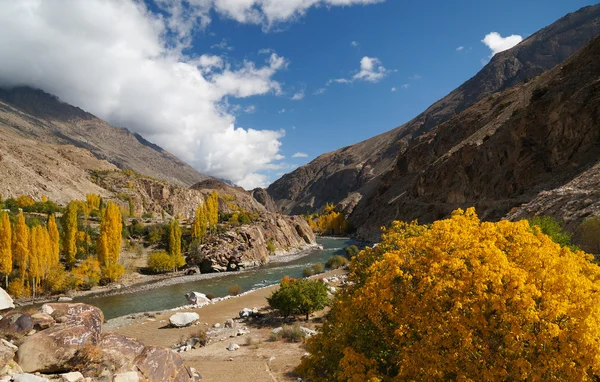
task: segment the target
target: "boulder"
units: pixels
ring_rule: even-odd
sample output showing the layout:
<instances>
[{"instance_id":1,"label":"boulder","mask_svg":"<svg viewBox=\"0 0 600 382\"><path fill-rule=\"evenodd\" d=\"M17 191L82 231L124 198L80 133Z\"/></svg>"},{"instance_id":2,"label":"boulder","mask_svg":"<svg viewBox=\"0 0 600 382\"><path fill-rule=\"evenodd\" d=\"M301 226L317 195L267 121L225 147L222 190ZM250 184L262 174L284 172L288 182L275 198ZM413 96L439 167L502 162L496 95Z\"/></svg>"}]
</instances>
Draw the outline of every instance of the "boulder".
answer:
<instances>
[{"instance_id":1,"label":"boulder","mask_svg":"<svg viewBox=\"0 0 600 382\"><path fill-rule=\"evenodd\" d=\"M79 348L87 344L96 345L100 339L101 327L104 318L101 310L96 307L80 303L53 303L48 305L52 310L52 317L58 322L54 326L26 338L21 345L17 353L17 362L25 372L56 372L64 370L68 367L68 362Z\"/></svg>"},{"instance_id":2,"label":"boulder","mask_svg":"<svg viewBox=\"0 0 600 382\"><path fill-rule=\"evenodd\" d=\"M170 324L175 327L185 327L190 325L194 323L199 320L199 314L192 312L180 312L173 315L169 318Z\"/></svg>"},{"instance_id":3,"label":"boulder","mask_svg":"<svg viewBox=\"0 0 600 382\"><path fill-rule=\"evenodd\" d=\"M56 323L54 319L51 315L44 313L37 313L31 316L33 323L33 328L37 330L44 330L49 328L55 325L55 323Z\"/></svg>"},{"instance_id":4,"label":"boulder","mask_svg":"<svg viewBox=\"0 0 600 382\"><path fill-rule=\"evenodd\" d=\"M225 321L224 326L226 328L234 328L235 326L235 321L233 319L229 319Z\"/></svg>"},{"instance_id":5,"label":"boulder","mask_svg":"<svg viewBox=\"0 0 600 382\"><path fill-rule=\"evenodd\" d=\"M247 308L243 308L239 313L239 317L241 318L245 318L254 316L258 314L258 310L256 308L252 309Z\"/></svg>"},{"instance_id":6,"label":"boulder","mask_svg":"<svg viewBox=\"0 0 600 382\"><path fill-rule=\"evenodd\" d=\"M112 382L136 382L140 381L140 379L139 374L135 371L130 371L128 372L118 373L114 375Z\"/></svg>"},{"instance_id":7,"label":"boulder","mask_svg":"<svg viewBox=\"0 0 600 382\"><path fill-rule=\"evenodd\" d=\"M16 312L11 312L4 316L0 322L0 331L7 332L13 334L19 334L24 335L33 329L33 322L31 317L29 314Z\"/></svg>"},{"instance_id":8,"label":"boulder","mask_svg":"<svg viewBox=\"0 0 600 382\"><path fill-rule=\"evenodd\" d=\"M194 304L196 305L210 303L211 301L205 294L197 292L190 292L185 295L186 298L190 304Z\"/></svg>"},{"instance_id":9,"label":"boulder","mask_svg":"<svg viewBox=\"0 0 600 382\"><path fill-rule=\"evenodd\" d=\"M132 369L135 359L141 354L144 349L144 344L134 338L128 337L111 332L107 332L102 334L98 343L97 346L101 348L105 359L111 364L114 365L114 369L118 372L125 372Z\"/></svg>"},{"instance_id":10,"label":"boulder","mask_svg":"<svg viewBox=\"0 0 600 382\"><path fill-rule=\"evenodd\" d=\"M239 349L241 347L238 344L234 343L230 343L228 347L227 348L228 351L235 351Z\"/></svg>"},{"instance_id":11,"label":"boulder","mask_svg":"<svg viewBox=\"0 0 600 382\"><path fill-rule=\"evenodd\" d=\"M46 378L27 373L24 373L20 374L16 374L12 376L12 381L17 382L48 382L50 381Z\"/></svg>"},{"instance_id":12,"label":"boulder","mask_svg":"<svg viewBox=\"0 0 600 382\"><path fill-rule=\"evenodd\" d=\"M277 334L282 332L283 331L283 327L276 327L278 328L274 328L272 331L273 334Z\"/></svg>"},{"instance_id":13,"label":"boulder","mask_svg":"<svg viewBox=\"0 0 600 382\"><path fill-rule=\"evenodd\" d=\"M64 296L60 296L62 297L58 297L58 302L72 302L73 300L72 298Z\"/></svg>"},{"instance_id":14,"label":"boulder","mask_svg":"<svg viewBox=\"0 0 600 382\"><path fill-rule=\"evenodd\" d=\"M85 378L84 377L81 373L76 371L77 372L73 372L65 373L60 375L61 379L61 382L77 382L81 381Z\"/></svg>"},{"instance_id":15,"label":"boulder","mask_svg":"<svg viewBox=\"0 0 600 382\"><path fill-rule=\"evenodd\" d=\"M165 381L176 382L186 382L194 380L194 376L191 371L184 366L181 356L167 348L152 346L147 346L139 356L135 359L135 365L141 374L143 378L149 382L161 382Z\"/></svg>"},{"instance_id":16,"label":"boulder","mask_svg":"<svg viewBox=\"0 0 600 382\"><path fill-rule=\"evenodd\" d=\"M0 342L0 369L2 369L11 363L18 348L15 345L3 339Z\"/></svg>"},{"instance_id":17,"label":"boulder","mask_svg":"<svg viewBox=\"0 0 600 382\"><path fill-rule=\"evenodd\" d=\"M304 327L300 327L300 329L305 337L309 337L313 336L317 334L317 332L311 329Z\"/></svg>"},{"instance_id":18,"label":"boulder","mask_svg":"<svg viewBox=\"0 0 600 382\"><path fill-rule=\"evenodd\" d=\"M9 309L15 308L14 307L14 305L13 300L7 292L2 288L0 288L0 310Z\"/></svg>"},{"instance_id":19,"label":"boulder","mask_svg":"<svg viewBox=\"0 0 600 382\"><path fill-rule=\"evenodd\" d=\"M215 323L214 325L213 323L213 328L220 328L221 326L221 324L219 323Z\"/></svg>"}]
</instances>

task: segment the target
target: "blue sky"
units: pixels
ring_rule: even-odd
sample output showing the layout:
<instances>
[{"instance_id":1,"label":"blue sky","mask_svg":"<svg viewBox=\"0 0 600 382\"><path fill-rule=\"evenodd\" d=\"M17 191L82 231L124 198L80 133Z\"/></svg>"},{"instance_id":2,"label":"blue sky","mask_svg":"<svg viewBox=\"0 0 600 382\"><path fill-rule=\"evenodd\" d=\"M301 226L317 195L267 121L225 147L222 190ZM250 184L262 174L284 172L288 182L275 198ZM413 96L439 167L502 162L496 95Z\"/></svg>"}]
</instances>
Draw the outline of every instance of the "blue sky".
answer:
<instances>
[{"instance_id":1,"label":"blue sky","mask_svg":"<svg viewBox=\"0 0 600 382\"><path fill-rule=\"evenodd\" d=\"M17 1L0 2L0 54L4 59L0 71L0 85L26 85L39 87L118 126L127 127L185 160L203 173L231 180L247 188L263 186L320 155L371 137L405 123L478 72L493 52L482 41L487 34L528 36L566 14L594 2L579 0L437 1L365 0L148 0L144 4L136 0L107 1L93 0L69 3L69 13L59 2ZM294 157L294 153L306 153L305 157Z\"/></svg>"}]
</instances>

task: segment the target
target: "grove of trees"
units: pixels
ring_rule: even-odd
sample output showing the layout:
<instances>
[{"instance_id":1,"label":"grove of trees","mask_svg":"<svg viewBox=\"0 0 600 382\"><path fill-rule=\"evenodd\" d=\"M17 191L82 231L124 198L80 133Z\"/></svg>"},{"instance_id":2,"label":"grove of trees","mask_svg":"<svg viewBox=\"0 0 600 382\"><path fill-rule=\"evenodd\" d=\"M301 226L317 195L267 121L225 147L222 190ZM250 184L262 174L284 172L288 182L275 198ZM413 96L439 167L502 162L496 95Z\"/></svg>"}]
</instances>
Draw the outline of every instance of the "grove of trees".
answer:
<instances>
[{"instance_id":1,"label":"grove of trees","mask_svg":"<svg viewBox=\"0 0 600 382\"><path fill-rule=\"evenodd\" d=\"M319 334L307 341L308 357L304 358L296 372L314 381L450 380L596 380L600 373L598 346L600 340L600 270L590 255L555 242L538 227L526 221L481 222L472 208L454 212L450 218L427 225L397 222L384 232L381 243L375 248L367 248L352 259L348 287L337 295L330 314Z\"/></svg>"}]
</instances>

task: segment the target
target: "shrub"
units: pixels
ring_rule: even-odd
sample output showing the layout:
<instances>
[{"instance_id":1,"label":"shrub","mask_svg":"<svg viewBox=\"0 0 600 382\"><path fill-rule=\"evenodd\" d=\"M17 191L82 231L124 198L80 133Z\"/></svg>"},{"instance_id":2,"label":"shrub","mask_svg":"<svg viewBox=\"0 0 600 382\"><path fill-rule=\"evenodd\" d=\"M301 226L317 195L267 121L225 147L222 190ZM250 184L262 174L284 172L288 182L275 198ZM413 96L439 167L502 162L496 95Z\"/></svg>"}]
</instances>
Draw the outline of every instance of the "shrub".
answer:
<instances>
[{"instance_id":1,"label":"shrub","mask_svg":"<svg viewBox=\"0 0 600 382\"><path fill-rule=\"evenodd\" d=\"M593 216L583 221L578 227L575 233L575 237L579 245L585 250L597 255L600 254L600 216Z\"/></svg>"},{"instance_id":2,"label":"shrub","mask_svg":"<svg viewBox=\"0 0 600 382\"><path fill-rule=\"evenodd\" d=\"M335 301L328 319L318 334L307 341L308 356L303 360L296 372L314 381L337 380L485 380L593 380L600 371L600 359L596 357L600 334L600 300L596 297L600 275L600 268L591 262L591 256L559 245L526 221L480 222L473 209L455 211L449 219L437 221L430 225L396 222L384 232L379 246L362 251L352 263L349 278L352 282Z\"/></svg>"},{"instance_id":3,"label":"shrub","mask_svg":"<svg viewBox=\"0 0 600 382\"><path fill-rule=\"evenodd\" d=\"M312 276L315 273L312 267L305 267L303 270L303 277L308 277Z\"/></svg>"},{"instance_id":4,"label":"shrub","mask_svg":"<svg viewBox=\"0 0 600 382\"><path fill-rule=\"evenodd\" d=\"M270 239L267 243L267 248L269 252L269 254L274 254L276 250L276 248L272 241Z\"/></svg>"},{"instance_id":5,"label":"shrub","mask_svg":"<svg viewBox=\"0 0 600 382\"><path fill-rule=\"evenodd\" d=\"M287 317L291 314L305 314L308 321L310 313L324 308L328 304L327 289L324 283L316 280L304 279L297 280L291 279L288 281L280 283L280 288L274 292L267 298L270 308L278 311L282 316Z\"/></svg>"},{"instance_id":6,"label":"shrub","mask_svg":"<svg viewBox=\"0 0 600 382\"><path fill-rule=\"evenodd\" d=\"M563 246L571 246L571 234L564 230L562 223L556 219L550 216L543 216L539 215L541 216L536 216L529 220L530 225L539 227L541 230L541 232L549 236L554 242Z\"/></svg>"},{"instance_id":7,"label":"shrub","mask_svg":"<svg viewBox=\"0 0 600 382\"><path fill-rule=\"evenodd\" d=\"M246 345L255 349L259 348L262 342L260 339L252 337L253 336L247 336L245 342Z\"/></svg>"},{"instance_id":8,"label":"shrub","mask_svg":"<svg viewBox=\"0 0 600 382\"><path fill-rule=\"evenodd\" d=\"M304 335L301 329L299 324L295 324L293 325L285 325L283 326L283 330L281 332L281 337L286 339L290 341L291 342L301 342Z\"/></svg>"},{"instance_id":9,"label":"shrub","mask_svg":"<svg viewBox=\"0 0 600 382\"><path fill-rule=\"evenodd\" d=\"M31 290L26 286L25 285L23 280L19 278L16 278L9 283L8 288L8 293L15 298L27 297L31 296Z\"/></svg>"},{"instance_id":10,"label":"shrub","mask_svg":"<svg viewBox=\"0 0 600 382\"><path fill-rule=\"evenodd\" d=\"M76 283L69 273L65 270L63 265L59 263L54 265L49 268L47 274L45 282L46 290L52 294L63 293L71 289L75 288Z\"/></svg>"},{"instance_id":11,"label":"shrub","mask_svg":"<svg viewBox=\"0 0 600 382\"><path fill-rule=\"evenodd\" d=\"M342 256L338 255L335 256L332 256L326 263L326 267L330 269L336 269L347 265L349 260Z\"/></svg>"},{"instance_id":12,"label":"shrub","mask_svg":"<svg viewBox=\"0 0 600 382\"><path fill-rule=\"evenodd\" d=\"M345 249L346 257L350 260L360 252L357 246L356 245L352 245L346 248Z\"/></svg>"},{"instance_id":13,"label":"shrub","mask_svg":"<svg viewBox=\"0 0 600 382\"><path fill-rule=\"evenodd\" d=\"M143 220L144 219L152 219L153 217L153 213L151 212L147 212L142 215Z\"/></svg>"},{"instance_id":14,"label":"shrub","mask_svg":"<svg viewBox=\"0 0 600 382\"><path fill-rule=\"evenodd\" d=\"M149 255L147 262L148 267L152 272L159 273L164 273L170 271L174 269L173 262L171 256L165 251L155 251Z\"/></svg>"},{"instance_id":15,"label":"shrub","mask_svg":"<svg viewBox=\"0 0 600 382\"><path fill-rule=\"evenodd\" d=\"M125 270L122 264L117 263L106 264L102 269L102 277L111 282L113 282L117 280L124 274Z\"/></svg>"},{"instance_id":16,"label":"shrub","mask_svg":"<svg viewBox=\"0 0 600 382\"><path fill-rule=\"evenodd\" d=\"M241 288L239 285L235 284L233 285L231 285L228 289L228 294L232 296L235 296L241 293Z\"/></svg>"},{"instance_id":17,"label":"shrub","mask_svg":"<svg viewBox=\"0 0 600 382\"><path fill-rule=\"evenodd\" d=\"M72 270L72 274L75 281L76 287L85 289L89 289L99 284L101 277L101 270L100 265L96 258L92 257L89 257L84 261L77 267Z\"/></svg>"},{"instance_id":18,"label":"shrub","mask_svg":"<svg viewBox=\"0 0 600 382\"><path fill-rule=\"evenodd\" d=\"M319 263L312 265L312 269L316 275L323 272L324 268L323 264Z\"/></svg>"}]
</instances>

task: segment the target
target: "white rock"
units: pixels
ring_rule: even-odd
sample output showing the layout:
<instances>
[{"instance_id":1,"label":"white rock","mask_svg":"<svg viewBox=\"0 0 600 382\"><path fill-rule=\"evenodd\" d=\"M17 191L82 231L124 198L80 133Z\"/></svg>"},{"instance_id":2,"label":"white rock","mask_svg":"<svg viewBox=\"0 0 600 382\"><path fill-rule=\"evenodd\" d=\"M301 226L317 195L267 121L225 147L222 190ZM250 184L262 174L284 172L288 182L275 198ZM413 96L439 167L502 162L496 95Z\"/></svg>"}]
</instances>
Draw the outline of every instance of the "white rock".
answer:
<instances>
[{"instance_id":1,"label":"white rock","mask_svg":"<svg viewBox=\"0 0 600 382\"><path fill-rule=\"evenodd\" d=\"M229 319L225 321L224 326L226 328L234 328L235 326L235 321L233 319Z\"/></svg>"},{"instance_id":2,"label":"white rock","mask_svg":"<svg viewBox=\"0 0 600 382\"><path fill-rule=\"evenodd\" d=\"M40 312L43 313L50 315L54 312L54 310L50 305L46 304L45 304L40 308Z\"/></svg>"},{"instance_id":3,"label":"white rock","mask_svg":"<svg viewBox=\"0 0 600 382\"><path fill-rule=\"evenodd\" d=\"M275 360L275 356L271 356L268 360L268 362L270 362L274 360Z\"/></svg>"},{"instance_id":4,"label":"white rock","mask_svg":"<svg viewBox=\"0 0 600 382\"><path fill-rule=\"evenodd\" d=\"M230 343L228 347L227 348L228 351L234 351L239 349L240 348L238 344L234 343Z\"/></svg>"},{"instance_id":5,"label":"white rock","mask_svg":"<svg viewBox=\"0 0 600 382\"><path fill-rule=\"evenodd\" d=\"M335 293L336 293L336 288L332 286L328 286L327 289L330 291L328 292Z\"/></svg>"},{"instance_id":6,"label":"white rock","mask_svg":"<svg viewBox=\"0 0 600 382\"><path fill-rule=\"evenodd\" d=\"M84 379L84 376L79 372L68 372L70 373L65 373L60 375L61 379L62 382L75 382L80 381Z\"/></svg>"},{"instance_id":7,"label":"white rock","mask_svg":"<svg viewBox=\"0 0 600 382\"><path fill-rule=\"evenodd\" d=\"M219 323L215 323L213 326L213 328L220 328L221 324Z\"/></svg>"},{"instance_id":8,"label":"white rock","mask_svg":"<svg viewBox=\"0 0 600 382\"><path fill-rule=\"evenodd\" d=\"M272 331L273 334L275 334L279 333L283 331L283 327L276 327L278 328L274 328Z\"/></svg>"},{"instance_id":9,"label":"white rock","mask_svg":"<svg viewBox=\"0 0 600 382\"><path fill-rule=\"evenodd\" d=\"M304 327L300 327L300 329L306 337L310 337L317 334L317 332L308 328Z\"/></svg>"},{"instance_id":10,"label":"white rock","mask_svg":"<svg viewBox=\"0 0 600 382\"><path fill-rule=\"evenodd\" d=\"M49 380L45 378L31 374L25 373L21 374L16 374L12 376L14 382L49 382Z\"/></svg>"},{"instance_id":11,"label":"white rock","mask_svg":"<svg viewBox=\"0 0 600 382\"><path fill-rule=\"evenodd\" d=\"M4 339L0 339L3 345L16 352L18 349L18 347L12 343Z\"/></svg>"},{"instance_id":12,"label":"white rock","mask_svg":"<svg viewBox=\"0 0 600 382\"><path fill-rule=\"evenodd\" d=\"M239 313L239 315L242 319L243 318L254 316L258 314L258 312L257 308L251 309L247 308L243 308Z\"/></svg>"},{"instance_id":13,"label":"white rock","mask_svg":"<svg viewBox=\"0 0 600 382\"><path fill-rule=\"evenodd\" d=\"M138 382L140 379L138 373L134 371L128 371L130 372L119 373L114 375L113 380L113 382Z\"/></svg>"},{"instance_id":14,"label":"white rock","mask_svg":"<svg viewBox=\"0 0 600 382\"><path fill-rule=\"evenodd\" d=\"M69 302L73 301L73 299L69 297L68 297L63 296L59 297L57 301L60 302Z\"/></svg>"},{"instance_id":15,"label":"white rock","mask_svg":"<svg viewBox=\"0 0 600 382\"><path fill-rule=\"evenodd\" d=\"M14 307L13 299L10 296L4 289L0 288L0 310L9 309L15 308Z\"/></svg>"},{"instance_id":16,"label":"white rock","mask_svg":"<svg viewBox=\"0 0 600 382\"><path fill-rule=\"evenodd\" d=\"M199 314L192 312L180 312L171 316L169 319L171 325L177 327L183 327L191 325L199 319Z\"/></svg>"},{"instance_id":17,"label":"white rock","mask_svg":"<svg viewBox=\"0 0 600 382\"><path fill-rule=\"evenodd\" d=\"M327 283L330 281L326 278L323 278L322 281L323 283Z\"/></svg>"},{"instance_id":18,"label":"white rock","mask_svg":"<svg viewBox=\"0 0 600 382\"><path fill-rule=\"evenodd\" d=\"M333 277L328 281L333 283L337 283L339 282L339 278L337 277Z\"/></svg>"},{"instance_id":19,"label":"white rock","mask_svg":"<svg viewBox=\"0 0 600 382\"><path fill-rule=\"evenodd\" d=\"M251 333L247 330L245 330L239 329L237 332L237 336L241 336Z\"/></svg>"},{"instance_id":20,"label":"white rock","mask_svg":"<svg viewBox=\"0 0 600 382\"><path fill-rule=\"evenodd\" d=\"M197 305L201 304L210 303L211 303L211 301L205 294L197 292L190 292L185 295L185 296L189 303Z\"/></svg>"}]
</instances>

